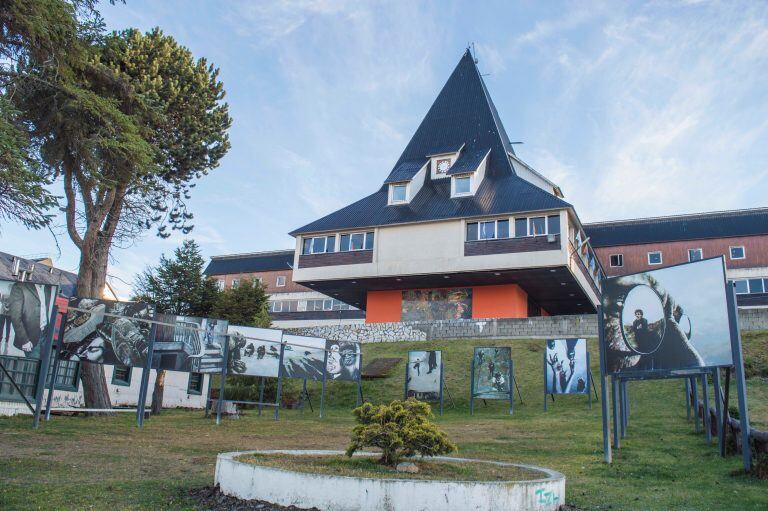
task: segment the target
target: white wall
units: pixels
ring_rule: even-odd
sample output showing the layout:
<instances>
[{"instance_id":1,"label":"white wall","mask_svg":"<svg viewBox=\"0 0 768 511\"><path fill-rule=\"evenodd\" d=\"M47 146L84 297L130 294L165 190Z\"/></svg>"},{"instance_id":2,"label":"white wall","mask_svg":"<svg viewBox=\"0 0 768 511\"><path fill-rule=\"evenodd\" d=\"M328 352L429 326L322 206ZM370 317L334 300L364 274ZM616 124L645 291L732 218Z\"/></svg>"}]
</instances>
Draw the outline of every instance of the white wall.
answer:
<instances>
[{"instance_id":1,"label":"white wall","mask_svg":"<svg viewBox=\"0 0 768 511\"><path fill-rule=\"evenodd\" d=\"M164 408L188 408L201 409L205 408L205 402L209 376L204 376L201 395L187 393L189 374L175 371L166 371L165 386L163 402ZM138 368L132 368L131 386L123 386L112 384L112 374L115 366L104 365L104 370L112 405L118 407L137 407L142 370ZM84 407L82 383L79 382L78 392L55 390L53 395L52 408ZM28 414L29 410L24 402L6 401L0 401L0 415ZM156 370L150 370L149 387L146 403L147 408L151 405L151 396L156 376ZM47 399L47 390L44 398Z\"/></svg>"}]
</instances>

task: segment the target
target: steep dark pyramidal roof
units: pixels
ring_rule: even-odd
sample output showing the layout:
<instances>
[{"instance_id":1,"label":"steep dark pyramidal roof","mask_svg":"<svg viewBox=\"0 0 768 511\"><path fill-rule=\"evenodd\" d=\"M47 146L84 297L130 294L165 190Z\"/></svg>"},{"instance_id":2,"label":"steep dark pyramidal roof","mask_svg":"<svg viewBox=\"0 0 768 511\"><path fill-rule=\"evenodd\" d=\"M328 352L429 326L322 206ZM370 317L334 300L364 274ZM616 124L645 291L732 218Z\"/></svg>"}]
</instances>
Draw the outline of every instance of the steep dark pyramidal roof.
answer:
<instances>
[{"instance_id":1,"label":"steep dark pyramidal roof","mask_svg":"<svg viewBox=\"0 0 768 511\"><path fill-rule=\"evenodd\" d=\"M467 50L452 73L383 184L378 191L350 205L291 232L292 236L305 233L445 219L570 207L568 203L517 176L507 154L514 151L469 50ZM450 198L450 179L431 180L428 174L421 190L408 205L388 206L387 183L411 179L425 161L427 156L456 150L463 146L458 169L478 162L490 151L484 179L474 196Z\"/></svg>"},{"instance_id":2,"label":"steep dark pyramidal roof","mask_svg":"<svg viewBox=\"0 0 768 511\"><path fill-rule=\"evenodd\" d=\"M289 270L292 268L294 257L294 250L282 250L276 251L245 254L240 254L224 256L214 256L204 271L204 274L209 276L257 272L262 271Z\"/></svg>"},{"instance_id":3,"label":"steep dark pyramidal roof","mask_svg":"<svg viewBox=\"0 0 768 511\"><path fill-rule=\"evenodd\" d=\"M742 210L713 212L661 217L584 224L584 229L593 247L600 247L717 238L761 235L768 234L768 207Z\"/></svg>"}]
</instances>

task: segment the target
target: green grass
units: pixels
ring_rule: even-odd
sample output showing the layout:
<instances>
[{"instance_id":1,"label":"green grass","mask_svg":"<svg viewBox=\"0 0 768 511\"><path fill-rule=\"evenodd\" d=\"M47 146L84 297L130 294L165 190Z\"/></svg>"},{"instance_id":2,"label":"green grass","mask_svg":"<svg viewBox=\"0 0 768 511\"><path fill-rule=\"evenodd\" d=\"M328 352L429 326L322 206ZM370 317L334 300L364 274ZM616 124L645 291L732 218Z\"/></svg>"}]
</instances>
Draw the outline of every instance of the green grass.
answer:
<instances>
[{"instance_id":1,"label":"green grass","mask_svg":"<svg viewBox=\"0 0 768 511\"><path fill-rule=\"evenodd\" d=\"M350 477L432 480L477 481L515 481L536 479L547 477L545 473L514 466L504 466L487 463L466 463L429 460L414 460L420 471L416 473L397 472L394 468L380 465L374 457L358 457L350 458L343 455L303 455L254 453L240 456L237 460L246 463L274 468L303 472Z\"/></svg>"},{"instance_id":2,"label":"green grass","mask_svg":"<svg viewBox=\"0 0 768 511\"><path fill-rule=\"evenodd\" d=\"M739 456L722 459L686 419L682 380L634 382L629 387L632 411L629 433L610 466L602 462L600 403L588 410L585 396L559 396L548 412L543 411L542 341L449 341L365 345L365 360L381 356L406 356L408 349L443 348L447 389L455 400L455 409L446 398L446 414L436 421L460 447L457 455L543 466L563 472L567 477L567 503L585 509L640 510L763 510L768 509L768 483L741 474ZM319 384L309 385L316 411L282 410L280 422L273 421L269 412L260 417L250 409L238 420L226 420L219 426L196 411L169 411L148 421L142 430L137 429L133 417L123 413L115 417L56 417L33 433L29 417L0 418L0 510L47 509L171 510L198 509L186 495L190 489L212 484L217 452L260 449L345 449L353 423L354 385L343 383L328 384L326 418L318 419ZM477 403L474 418L468 415L468 367L474 345L511 345L524 403L516 402L514 416L509 416L503 402ZM364 395L376 403L403 397L403 364L389 378L364 382ZM756 376L749 381L750 413L753 424L768 427L768 382ZM745 335L744 344L746 356L761 357L768 333ZM597 352L592 350L593 370L597 373ZM299 382L287 384L295 391Z\"/></svg>"}]
</instances>

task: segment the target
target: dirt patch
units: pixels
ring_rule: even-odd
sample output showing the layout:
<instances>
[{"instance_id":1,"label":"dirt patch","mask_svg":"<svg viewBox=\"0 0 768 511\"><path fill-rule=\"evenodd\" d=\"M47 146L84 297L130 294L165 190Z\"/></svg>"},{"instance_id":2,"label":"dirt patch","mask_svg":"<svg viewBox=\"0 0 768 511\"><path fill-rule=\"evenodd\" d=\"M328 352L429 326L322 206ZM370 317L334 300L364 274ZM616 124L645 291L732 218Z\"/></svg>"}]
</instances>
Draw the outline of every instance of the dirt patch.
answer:
<instances>
[{"instance_id":1,"label":"dirt patch","mask_svg":"<svg viewBox=\"0 0 768 511\"><path fill-rule=\"evenodd\" d=\"M293 506L286 507L258 500L243 500L222 494L218 486L208 486L206 487L192 490L189 494L204 510L209 511L317 511L321 511L316 508L300 508Z\"/></svg>"}]
</instances>

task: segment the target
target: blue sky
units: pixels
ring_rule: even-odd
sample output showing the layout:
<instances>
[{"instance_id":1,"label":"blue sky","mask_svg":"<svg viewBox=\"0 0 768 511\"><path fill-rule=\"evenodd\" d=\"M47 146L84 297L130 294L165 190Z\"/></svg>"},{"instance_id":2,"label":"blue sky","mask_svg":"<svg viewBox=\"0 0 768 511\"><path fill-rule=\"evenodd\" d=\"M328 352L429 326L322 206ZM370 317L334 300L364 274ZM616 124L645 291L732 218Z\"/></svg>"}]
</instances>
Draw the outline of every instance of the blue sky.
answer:
<instances>
[{"instance_id":1,"label":"blue sky","mask_svg":"<svg viewBox=\"0 0 768 511\"><path fill-rule=\"evenodd\" d=\"M467 46L474 41L479 65L511 140L525 142L515 149L521 158L559 184L584 221L590 221L735 208L765 206L768 183L768 6L765 2L477 2L375 2L315 0L284 2L146 1L128 0L128 5L100 6L110 29L159 27L220 68L234 122L230 134L233 147L220 166L198 184L191 202L197 225L191 236L202 245L205 256L293 247L291 230L377 190ZM27 232L17 225L2 225L0 250L27 256L52 255L59 267L76 271L79 256L60 225L56 226L61 256L50 232ZM148 233L131 247L114 251L109 280L126 297L135 274L178 246L182 237L159 240Z\"/></svg>"}]
</instances>

